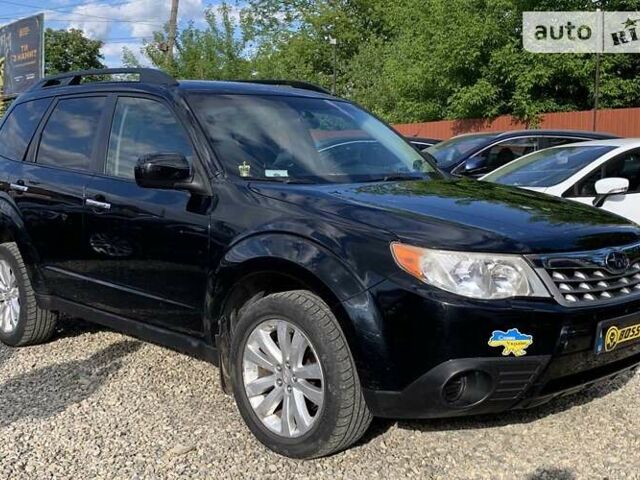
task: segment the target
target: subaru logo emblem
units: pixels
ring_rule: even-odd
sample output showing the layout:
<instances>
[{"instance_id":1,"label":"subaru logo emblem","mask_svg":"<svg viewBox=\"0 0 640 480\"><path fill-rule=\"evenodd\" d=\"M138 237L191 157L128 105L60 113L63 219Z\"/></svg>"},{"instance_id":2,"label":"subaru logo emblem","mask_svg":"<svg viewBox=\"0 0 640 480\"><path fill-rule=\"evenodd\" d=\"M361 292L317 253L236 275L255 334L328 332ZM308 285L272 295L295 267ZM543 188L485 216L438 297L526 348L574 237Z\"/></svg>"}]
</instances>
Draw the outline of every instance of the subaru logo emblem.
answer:
<instances>
[{"instance_id":1,"label":"subaru logo emblem","mask_svg":"<svg viewBox=\"0 0 640 480\"><path fill-rule=\"evenodd\" d=\"M628 256L621 252L616 251L608 254L605 260L605 265L608 270L613 273L620 273L625 271L629 268L630 264L630 260Z\"/></svg>"}]
</instances>

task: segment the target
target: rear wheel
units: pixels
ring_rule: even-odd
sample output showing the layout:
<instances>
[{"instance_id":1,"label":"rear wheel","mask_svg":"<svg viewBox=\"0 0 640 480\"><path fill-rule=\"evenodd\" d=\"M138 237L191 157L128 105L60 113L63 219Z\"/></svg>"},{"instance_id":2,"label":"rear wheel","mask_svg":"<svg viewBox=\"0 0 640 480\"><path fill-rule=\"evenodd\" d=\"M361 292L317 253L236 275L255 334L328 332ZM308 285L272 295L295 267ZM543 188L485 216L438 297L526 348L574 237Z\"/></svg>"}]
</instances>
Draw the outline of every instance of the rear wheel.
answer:
<instances>
[{"instance_id":1,"label":"rear wheel","mask_svg":"<svg viewBox=\"0 0 640 480\"><path fill-rule=\"evenodd\" d=\"M354 362L341 329L334 315L320 298L308 291L293 291L269 295L251 304L243 310L235 329L232 344L232 374L234 394L241 414L255 436L269 448L283 455L298 458L312 458L327 455L346 448L361 437L371 422L371 416L364 401Z\"/></svg>"},{"instance_id":2,"label":"rear wheel","mask_svg":"<svg viewBox=\"0 0 640 480\"><path fill-rule=\"evenodd\" d=\"M37 306L34 293L22 258L16 243L5 243L0 245L0 341L11 346L23 346L37 344L47 341L53 333L56 322L56 315Z\"/></svg>"}]
</instances>

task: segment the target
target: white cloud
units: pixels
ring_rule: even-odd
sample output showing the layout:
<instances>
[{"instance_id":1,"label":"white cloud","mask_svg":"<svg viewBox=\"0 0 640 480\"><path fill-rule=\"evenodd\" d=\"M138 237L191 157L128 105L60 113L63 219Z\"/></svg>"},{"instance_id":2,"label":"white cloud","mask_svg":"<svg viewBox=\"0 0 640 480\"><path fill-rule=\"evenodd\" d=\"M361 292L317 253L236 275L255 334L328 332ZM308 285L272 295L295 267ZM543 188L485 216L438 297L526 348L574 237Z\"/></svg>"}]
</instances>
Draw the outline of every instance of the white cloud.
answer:
<instances>
[{"instance_id":1,"label":"white cloud","mask_svg":"<svg viewBox=\"0 0 640 480\"><path fill-rule=\"evenodd\" d=\"M130 0L123 4L94 3L80 6L68 11L62 12L51 11L47 12L47 19L54 20L68 20L67 28L76 28L82 30L87 37L105 42L102 52L108 65L115 66L120 64L122 49L125 45L139 57L139 52L143 39L151 39L154 31L162 30L170 15L171 0ZM201 20L205 7L204 0L180 0L178 15L178 21ZM130 43L123 43L119 41L109 42L109 39L116 37L130 39Z\"/></svg>"},{"instance_id":2,"label":"white cloud","mask_svg":"<svg viewBox=\"0 0 640 480\"><path fill-rule=\"evenodd\" d=\"M72 17L69 26L73 28L79 28L92 38L104 40L116 26L126 29L131 36L142 37L150 37L155 30L160 30L169 19L171 0L131 0L127 3L114 5L97 3L79 6L65 14L67 18ZM182 0L179 5L179 19L189 19L201 16L204 9L203 0ZM108 20L119 20L123 22L112 22Z\"/></svg>"}]
</instances>

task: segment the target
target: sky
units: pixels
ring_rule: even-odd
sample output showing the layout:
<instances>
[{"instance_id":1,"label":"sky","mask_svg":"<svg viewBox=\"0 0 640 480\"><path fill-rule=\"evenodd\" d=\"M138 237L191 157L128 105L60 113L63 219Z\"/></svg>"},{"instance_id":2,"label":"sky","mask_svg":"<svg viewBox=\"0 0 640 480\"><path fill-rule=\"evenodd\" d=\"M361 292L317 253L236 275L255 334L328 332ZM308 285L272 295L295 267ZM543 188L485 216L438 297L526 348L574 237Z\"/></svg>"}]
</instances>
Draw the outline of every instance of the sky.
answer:
<instances>
[{"instance_id":1,"label":"sky","mask_svg":"<svg viewBox=\"0 0 640 480\"><path fill-rule=\"evenodd\" d=\"M139 51L143 41L151 39L153 31L160 30L169 19L171 0L0 0L0 24L5 24L17 19L43 12L45 16L45 28L63 29L76 28L83 30L86 36L93 39L101 40L105 43L102 52L107 66L116 67L122 64L122 48L127 46L140 58ZM203 24L203 12L207 6L217 4L222 0L180 0L178 15L179 25L185 25L192 20L198 25Z\"/></svg>"}]
</instances>

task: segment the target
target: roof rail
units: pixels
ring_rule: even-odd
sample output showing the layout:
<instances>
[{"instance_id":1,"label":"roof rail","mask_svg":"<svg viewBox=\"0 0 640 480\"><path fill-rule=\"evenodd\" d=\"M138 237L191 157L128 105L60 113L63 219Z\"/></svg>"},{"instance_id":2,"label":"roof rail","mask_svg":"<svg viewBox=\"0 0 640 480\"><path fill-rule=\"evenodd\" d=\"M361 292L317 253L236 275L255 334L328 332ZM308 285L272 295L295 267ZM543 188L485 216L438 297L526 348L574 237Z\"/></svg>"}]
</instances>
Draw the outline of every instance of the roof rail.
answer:
<instances>
[{"instance_id":1,"label":"roof rail","mask_svg":"<svg viewBox=\"0 0 640 480\"><path fill-rule=\"evenodd\" d=\"M171 76L160 70L148 68L108 68L106 69L99 69L69 72L46 77L41 80L32 86L30 90L36 90L44 88L74 85L79 85L84 77L100 76L105 75L132 74L139 75L139 82L163 85L177 85L178 82Z\"/></svg>"},{"instance_id":2,"label":"roof rail","mask_svg":"<svg viewBox=\"0 0 640 480\"><path fill-rule=\"evenodd\" d=\"M284 86L308 90L331 95L333 94L330 91L322 87L308 82L293 80L255 80L235 80L236 82L247 83L266 84L264 85Z\"/></svg>"}]
</instances>

